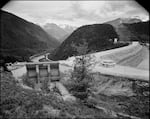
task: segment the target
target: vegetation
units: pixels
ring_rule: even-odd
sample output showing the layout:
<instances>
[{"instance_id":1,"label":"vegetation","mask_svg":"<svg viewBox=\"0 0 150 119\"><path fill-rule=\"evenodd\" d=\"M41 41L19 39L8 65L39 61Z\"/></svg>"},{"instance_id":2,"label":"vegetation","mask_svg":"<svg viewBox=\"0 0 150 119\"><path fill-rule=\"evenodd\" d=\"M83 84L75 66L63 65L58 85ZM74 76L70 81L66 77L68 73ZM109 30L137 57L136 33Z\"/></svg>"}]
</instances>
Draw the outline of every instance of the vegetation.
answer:
<instances>
[{"instance_id":1,"label":"vegetation","mask_svg":"<svg viewBox=\"0 0 150 119\"><path fill-rule=\"evenodd\" d=\"M114 44L113 41L114 40L110 41L110 39L119 38L113 27L114 26L112 26L108 24L92 24L94 25L89 25L83 26L74 31L57 49L49 56L50 59L55 60L67 59L69 57L74 55L78 55L78 51L73 48L71 44L73 44L77 46L84 43L84 40L85 38L88 46L87 54L88 53L92 51L94 52L107 50L110 49L116 48L128 45L129 44L120 43Z\"/></svg>"},{"instance_id":2,"label":"vegetation","mask_svg":"<svg viewBox=\"0 0 150 119\"><path fill-rule=\"evenodd\" d=\"M12 58L13 60L22 61L26 61L29 56L30 56L37 53L42 52L48 49L52 50L52 49L56 48L59 44L56 39L47 34L41 27L35 24L29 22L10 13L0 10L1 27L1 31L0 46L1 44L0 52L2 56L3 60L9 60L8 56Z\"/></svg>"},{"instance_id":3,"label":"vegetation","mask_svg":"<svg viewBox=\"0 0 150 119\"><path fill-rule=\"evenodd\" d=\"M141 41L139 42L145 43L149 43L149 21L145 22L141 22L130 24L124 24L126 27L127 25L127 28L138 38L136 39L130 39L132 40Z\"/></svg>"},{"instance_id":4,"label":"vegetation","mask_svg":"<svg viewBox=\"0 0 150 119\"><path fill-rule=\"evenodd\" d=\"M89 68L92 64L91 65L92 61L92 58L88 55L86 55L88 49L88 45L85 39L84 38L84 43L78 46L75 46L73 43L72 46L75 50L77 50L79 57L78 55L75 59L74 69L72 73L71 80L72 78L71 83L71 85L69 87L69 91L75 96L80 99L84 101L86 101L86 100L90 94L90 91L89 90L92 79L92 78L89 74Z\"/></svg>"},{"instance_id":5,"label":"vegetation","mask_svg":"<svg viewBox=\"0 0 150 119\"><path fill-rule=\"evenodd\" d=\"M94 79L92 80L90 90L90 95L86 100L86 102L84 102L84 105L93 109L103 110L107 115L112 115L117 118L122 119L127 118L132 119L137 118L148 119L149 117L149 83L147 82L139 81L135 79L131 79L120 77L106 75L98 74L89 74L92 75ZM68 80L65 82L64 83L65 85L69 90L72 85L72 81ZM132 93L132 95L129 94Z\"/></svg>"},{"instance_id":6,"label":"vegetation","mask_svg":"<svg viewBox=\"0 0 150 119\"><path fill-rule=\"evenodd\" d=\"M102 88L103 90L92 97L96 98L94 99L94 103L95 101L97 105L104 107L109 110L113 110L119 117L119 113L123 113L127 115L138 117L144 119L148 119L149 117L149 82L140 81L135 79L133 80L126 78L118 77L114 76L110 76L99 74L98 77L96 76L98 79L94 80L93 84L94 85L92 86L99 90L96 91L100 91ZM115 88L117 93L115 95ZM117 94L119 91L119 95ZM102 80L97 80L100 79ZM118 86L121 85L123 86ZM93 91L96 89L92 90ZM121 118L121 115L120 116Z\"/></svg>"},{"instance_id":7,"label":"vegetation","mask_svg":"<svg viewBox=\"0 0 150 119\"><path fill-rule=\"evenodd\" d=\"M85 118L89 118L93 119L98 118L111 117L110 115L106 115L103 111L90 108L79 102L78 101L73 103L67 102L65 102L60 98L57 97L54 92L50 92L47 94L46 94L42 92L28 89L25 89L19 86L19 85L14 79L11 75L12 74L8 73L4 72L5 73L1 73L1 103L0 101L1 109L1 113L0 118L11 119L28 119L35 118L48 119L57 118L61 119L68 118L72 119L73 118L80 118L78 119Z\"/></svg>"}]
</instances>

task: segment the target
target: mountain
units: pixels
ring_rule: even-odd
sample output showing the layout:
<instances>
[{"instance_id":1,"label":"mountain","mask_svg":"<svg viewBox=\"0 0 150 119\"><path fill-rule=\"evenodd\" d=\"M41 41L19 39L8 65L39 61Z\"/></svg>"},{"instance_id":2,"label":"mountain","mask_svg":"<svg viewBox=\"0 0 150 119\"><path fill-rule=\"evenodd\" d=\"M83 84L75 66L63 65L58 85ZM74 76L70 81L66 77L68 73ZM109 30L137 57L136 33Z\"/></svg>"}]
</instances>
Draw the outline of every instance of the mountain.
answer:
<instances>
[{"instance_id":1,"label":"mountain","mask_svg":"<svg viewBox=\"0 0 150 119\"><path fill-rule=\"evenodd\" d=\"M77 55L77 51L72 47L74 46L78 46L82 44L86 41L86 42L88 46L88 52L92 52L101 51L114 48L119 47L125 44L114 44L110 39L118 38L118 36L115 30L112 25L106 24L94 24L92 25L87 25L80 27L73 32L56 50L49 56L50 59L55 60L61 60L66 59L71 56L76 55Z\"/></svg>"},{"instance_id":2,"label":"mountain","mask_svg":"<svg viewBox=\"0 0 150 119\"><path fill-rule=\"evenodd\" d=\"M60 42L64 41L62 39L62 38L67 35L69 34L63 29L57 25L53 23L48 23L44 25L43 28L47 33L54 37Z\"/></svg>"},{"instance_id":3,"label":"mountain","mask_svg":"<svg viewBox=\"0 0 150 119\"><path fill-rule=\"evenodd\" d=\"M4 58L9 57L14 57L14 58L19 60L23 60L34 54L41 52L48 49L52 49L56 48L59 44L59 42L53 37L49 35L39 26L25 20L17 16L7 12L1 10L0 16L1 22L1 36L0 40L1 46L1 57Z\"/></svg>"},{"instance_id":4,"label":"mountain","mask_svg":"<svg viewBox=\"0 0 150 119\"><path fill-rule=\"evenodd\" d=\"M52 23L46 23L43 27L44 30L49 34L57 39L60 43L64 41L77 27L68 25L66 24L59 24L59 25Z\"/></svg>"},{"instance_id":5,"label":"mountain","mask_svg":"<svg viewBox=\"0 0 150 119\"><path fill-rule=\"evenodd\" d=\"M142 22L140 19L136 18L117 18L117 19L110 21L104 23L107 23L117 27L118 26L121 24L126 23L126 24L130 24L135 23Z\"/></svg>"},{"instance_id":6,"label":"mountain","mask_svg":"<svg viewBox=\"0 0 150 119\"><path fill-rule=\"evenodd\" d=\"M143 22L139 19L137 18L119 18L114 20L106 22L105 23L112 25L115 29L118 35L119 35L120 41L131 41L133 39L137 39L136 35L131 32L126 25L123 24L130 24Z\"/></svg>"},{"instance_id":7,"label":"mountain","mask_svg":"<svg viewBox=\"0 0 150 119\"><path fill-rule=\"evenodd\" d=\"M60 24L59 26L63 29L68 33L70 34L76 29L78 28L75 26L73 26L65 24Z\"/></svg>"},{"instance_id":8,"label":"mountain","mask_svg":"<svg viewBox=\"0 0 150 119\"><path fill-rule=\"evenodd\" d=\"M148 42L149 44L149 21L145 21L147 22L141 22L129 24L124 24L124 26L126 26L131 33L132 31L132 35L133 33L136 37L137 38L132 40L136 40L141 42L145 42L143 43Z\"/></svg>"}]
</instances>

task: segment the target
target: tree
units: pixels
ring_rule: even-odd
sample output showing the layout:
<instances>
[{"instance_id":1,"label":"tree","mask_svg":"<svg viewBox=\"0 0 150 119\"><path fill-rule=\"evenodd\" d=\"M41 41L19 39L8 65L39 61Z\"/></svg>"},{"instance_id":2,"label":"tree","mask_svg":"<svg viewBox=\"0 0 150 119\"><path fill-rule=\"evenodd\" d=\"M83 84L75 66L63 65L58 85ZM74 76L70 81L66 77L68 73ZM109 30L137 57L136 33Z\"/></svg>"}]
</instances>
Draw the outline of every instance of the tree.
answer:
<instances>
[{"instance_id":1,"label":"tree","mask_svg":"<svg viewBox=\"0 0 150 119\"><path fill-rule=\"evenodd\" d=\"M88 89L90 88L90 83L91 85L92 78L89 74L90 70L90 68L92 65L92 58L88 53L87 55L88 51L88 45L86 41L87 40L83 40L84 42L78 46L77 46L73 44L72 43L72 47L75 51L76 50L78 56L75 56L74 67L74 71L72 73L72 82L71 91L73 94L73 95L82 100L86 100L89 94L90 93Z\"/></svg>"}]
</instances>

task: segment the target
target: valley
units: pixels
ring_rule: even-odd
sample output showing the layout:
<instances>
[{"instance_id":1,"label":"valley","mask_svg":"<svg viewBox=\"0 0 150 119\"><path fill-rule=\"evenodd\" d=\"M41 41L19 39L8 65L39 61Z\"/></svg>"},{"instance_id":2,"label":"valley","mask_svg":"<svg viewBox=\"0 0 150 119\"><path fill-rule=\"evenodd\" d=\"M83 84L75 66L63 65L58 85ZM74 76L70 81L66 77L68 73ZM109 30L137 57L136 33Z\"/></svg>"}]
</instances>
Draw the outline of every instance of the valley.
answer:
<instances>
[{"instance_id":1,"label":"valley","mask_svg":"<svg viewBox=\"0 0 150 119\"><path fill-rule=\"evenodd\" d=\"M66 18L60 12L56 12L59 16L55 17L61 19L61 23L54 20L53 16L46 14L46 17L36 16L39 18L44 18L42 25L38 25L6 11L1 10L1 36L0 40L1 44L0 52L1 52L0 58L1 92L1 105L2 109L0 118L14 118L18 119L23 118L27 119L30 118L52 118L64 119L62 118L74 119L91 118L89 119L102 118L109 118L122 119L126 118L135 119L149 119L149 33L149 21L143 21L137 18L119 18L102 23L96 22L92 22L92 24L85 24L78 27L70 22L67 23L62 21ZM78 8L81 14L72 14L74 18L75 16L79 17L83 16L81 6ZM44 23L44 19L50 17L53 19L47 19ZM74 23L77 19L71 19Z\"/></svg>"},{"instance_id":2,"label":"valley","mask_svg":"<svg viewBox=\"0 0 150 119\"><path fill-rule=\"evenodd\" d=\"M5 63L9 62L22 61L29 61L29 57L35 54L46 51L51 51L60 45L60 43L54 38L46 33L41 27L37 25L27 21L17 16L2 10L0 11L1 23L1 36L0 40L1 46L0 50L1 54L1 59L4 60Z\"/></svg>"}]
</instances>

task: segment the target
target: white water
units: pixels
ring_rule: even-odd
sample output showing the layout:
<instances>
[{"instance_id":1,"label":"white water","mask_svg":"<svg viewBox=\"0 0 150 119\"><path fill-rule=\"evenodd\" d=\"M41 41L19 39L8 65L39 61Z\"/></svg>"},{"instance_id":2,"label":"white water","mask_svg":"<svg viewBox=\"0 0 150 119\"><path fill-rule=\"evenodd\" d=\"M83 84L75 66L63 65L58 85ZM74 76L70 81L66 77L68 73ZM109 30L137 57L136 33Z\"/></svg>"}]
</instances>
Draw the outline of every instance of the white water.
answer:
<instances>
[{"instance_id":1,"label":"white water","mask_svg":"<svg viewBox=\"0 0 150 119\"><path fill-rule=\"evenodd\" d=\"M26 74L27 70L26 71L26 66L24 66L15 70L12 70L12 73L15 78L18 79L25 74Z\"/></svg>"}]
</instances>

